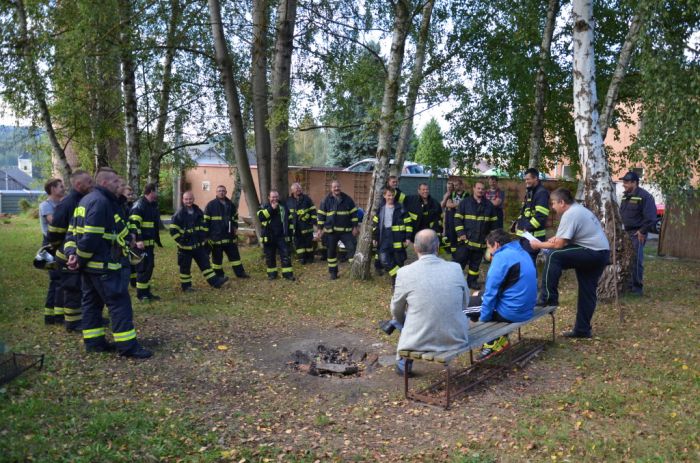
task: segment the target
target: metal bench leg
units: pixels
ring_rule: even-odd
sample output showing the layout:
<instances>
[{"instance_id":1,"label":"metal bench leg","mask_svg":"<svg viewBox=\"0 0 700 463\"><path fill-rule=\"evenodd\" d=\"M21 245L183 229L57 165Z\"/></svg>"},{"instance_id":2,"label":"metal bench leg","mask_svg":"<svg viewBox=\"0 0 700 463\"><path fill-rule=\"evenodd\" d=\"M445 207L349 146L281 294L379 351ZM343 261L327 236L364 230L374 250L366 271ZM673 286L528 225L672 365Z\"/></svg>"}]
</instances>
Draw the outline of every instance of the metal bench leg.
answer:
<instances>
[{"instance_id":1,"label":"metal bench leg","mask_svg":"<svg viewBox=\"0 0 700 463\"><path fill-rule=\"evenodd\" d=\"M450 406L451 392L451 375L450 366L446 364L446 400L445 409L448 410Z\"/></svg>"},{"instance_id":2,"label":"metal bench leg","mask_svg":"<svg viewBox=\"0 0 700 463\"><path fill-rule=\"evenodd\" d=\"M555 323L555 317L553 312L550 312L550 314L552 321L552 341L555 342L556 340L556 335L555 330L556 332Z\"/></svg>"},{"instance_id":3,"label":"metal bench leg","mask_svg":"<svg viewBox=\"0 0 700 463\"><path fill-rule=\"evenodd\" d=\"M404 386L405 398L408 399L408 385L409 375L407 362L405 360L404 365Z\"/></svg>"},{"instance_id":4,"label":"metal bench leg","mask_svg":"<svg viewBox=\"0 0 700 463\"><path fill-rule=\"evenodd\" d=\"M518 328L518 341L520 342L522 339L521 332L521 328Z\"/></svg>"}]
</instances>

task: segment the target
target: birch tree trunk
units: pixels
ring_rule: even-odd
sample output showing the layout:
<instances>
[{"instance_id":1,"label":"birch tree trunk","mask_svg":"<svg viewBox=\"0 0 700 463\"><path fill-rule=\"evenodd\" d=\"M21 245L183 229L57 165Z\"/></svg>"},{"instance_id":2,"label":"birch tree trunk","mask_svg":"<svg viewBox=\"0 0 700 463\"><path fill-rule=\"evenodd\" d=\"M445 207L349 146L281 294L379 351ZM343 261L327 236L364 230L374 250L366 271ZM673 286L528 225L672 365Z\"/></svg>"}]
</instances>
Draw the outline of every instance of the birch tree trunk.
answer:
<instances>
[{"instance_id":1,"label":"birch tree trunk","mask_svg":"<svg viewBox=\"0 0 700 463\"><path fill-rule=\"evenodd\" d=\"M580 162L585 182L585 206L597 215L602 223L611 246L612 264L606 268L598 287L598 294L601 299L612 299L626 286L631 251L629 239L623 233L621 219L608 164L603 147L603 140L599 125L598 105L595 82L594 37L593 0L573 0L573 39L574 121Z\"/></svg>"},{"instance_id":2,"label":"birch tree trunk","mask_svg":"<svg viewBox=\"0 0 700 463\"><path fill-rule=\"evenodd\" d=\"M170 0L171 16L168 28L165 53L163 64L163 69L162 82L158 107L157 121L155 138L152 151L149 158L148 181L158 183L162 158L165 150L164 141L166 128L168 120L168 112L172 83L172 66L176 51L175 46L177 42L177 35L181 14L181 6L179 0Z\"/></svg>"},{"instance_id":3,"label":"birch tree trunk","mask_svg":"<svg viewBox=\"0 0 700 463\"><path fill-rule=\"evenodd\" d=\"M548 89L546 69L545 68L551 56L551 43L557 15L559 10L559 0L549 0L539 59L539 65L536 78L535 97L535 110L533 114L532 125L532 129L530 139L530 145L529 168L539 168L542 147L544 140L544 113L546 94Z\"/></svg>"},{"instance_id":4,"label":"birch tree trunk","mask_svg":"<svg viewBox=\"0 0 700 463\"><path fill-rule=\"evenodd\" d=\"M52 118L50 113L42 80L34 60L34 53L29 35L27 17L25 6L23 0L16 0L15 5L16 9L23 54L23 60L27 72L28 86L34 99L39 107L39 112L47 134L52 150L52 165L54 169L62 178L65 185L69 185L69 179L72 172L72 169L66 158L65 151L59 142L53 125Z\"/></svg>"},{"instance_id":5,"label":"birch tree trunk","mask_svg":"<svg viewBox=\"0 0 700 463\"><path fill-rule=\"evenodd\" d=\"M403 120L396 148L395 157L395 163L391 168L391 174L398 176L401 174L408 146L413 130L413 121L415 113L415 108L418 95L423 79L423 69L425 58L427 43L429 37L431 16L434 5L434 0L428 0L422 10L422 17L416 49L415 60L413 68L406 98L406 103Z\"/></svg>"},{"instance_id":6,"label":"birch tree trunk","mask_svg":"<svg viewBox=\"0 0 700 463\"><path fill-rule=\"evenodd\" d=\"M267 198L271 185L271 149L270 132L267 125L268 121L267 40L269 18L269 0L253 0L253 37L251 53L251 80L253 111L253 123L257 163L258 183L262 200Z\"/></svg>"},{"instance_id":7,"label":"birch tree trunk","mask_svg":"<svg viewBox=\"0 0 700 463\"><path fill-rule=\"evenodd\" d=\"M122 88L124 106L126 141L126 179L136 195L140 193L139 177L140 155L140 148L138 126L138 112L136 92L135 64L131 49L134 42L134 35L131 25L131 19L133 12L131 0L119 0L119 8L121 23L120 31L121 53Z\"/></svg>"},{"instance_id":8,"label":"birch tree trunk","mask_svg":"<svg viewBox=\"0 0 700 463\"><path fill-rule=\"evenodd\" d=\"M271 81L272 105L272 113L270 123L271 157L271 187L278 190L282 199L288 196L288 177L289 117L291 62L293 49L293 37L296 18L297 0L280 0L277 13L275 56Z\"/></svg>"},{"instance_id":9,"label":"birch tree trunk","mask_svg":"<svg viewBox=\"0 0 700 463\"><path fill-rule=\"evenodd\" d=\"M217 63L221 76L222 85L226 96L228 115L237 167L240 173L242 188L246 197L246 202L259 237L261 232L261 226L256 213L260 208L260 206L247 156L245 144L245 136L238 92L233 66L224 34L219 0L208 0L208 4L212 28L212 32Z\"/></svg>"},{"instance_id":10,"label":"birch tree trunk","mask_svg":"<svg viewBox=\"0 0 700 463\"><path fill-rule=\"evenodd\" d=\"M631 21L629 29L624 41L613 76L610 83L601 115L600 122L600 131L604 141L611 121L618 96L620 87L628 68L638 40L640 30L646 16L646 10L644 6L644 2L640 2L638 8Z\"/></svg>"},{"instance_id":11,"label":"birch tree trunk","mask_svg":"<svg viewBox=\"0 0 700 463\"><path fill-rule=\"evenodd\" d=\"M370 270L372 239L372 218L376 213L379 207L382 189L387 180L392 135L395 124L395 115L400 83L400 74L404 56L405 42L410 26L410 0L397 0L394 4L394 10L395 16L392 35L392 42L380 118L380 126L378 135L377 164L373 173L368 203L365 209L366 212L361 227L360 236L351 271L352 278L365 280L370 278Z\"/></svg>"},{"instance_id":12,"label":"birch tree trunk","mask_svg":"<svg viewBox=\"0 0 700 463\"><path fill-rule=\"evenodd\" d=\"M637 10L632 18L628 32L623 43L615 70L609 86L599 122L601 136L604 142L614 111L621 84L624 79L637 43L639 36L639 32L646 18L647 11L644 2L640 2ZM576 196L577 200L583 200L585 188L585 180L582 176L579 181Z\"/></svg>"}]
</instances>

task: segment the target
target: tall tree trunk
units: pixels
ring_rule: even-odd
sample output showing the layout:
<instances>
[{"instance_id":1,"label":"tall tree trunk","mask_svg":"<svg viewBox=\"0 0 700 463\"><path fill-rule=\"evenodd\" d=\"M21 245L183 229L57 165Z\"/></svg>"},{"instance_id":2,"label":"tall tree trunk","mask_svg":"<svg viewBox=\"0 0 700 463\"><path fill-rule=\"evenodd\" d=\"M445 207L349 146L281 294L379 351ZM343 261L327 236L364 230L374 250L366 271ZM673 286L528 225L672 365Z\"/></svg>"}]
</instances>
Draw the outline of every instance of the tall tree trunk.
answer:
<instances>
[{"instance_id":1,"label":"tall tree trunk","mask_svg":"<svg viewBox=\"0 0 700 463\"><path fill-rule=\"evenodd\" d=\"M208 4L212 28L212 32L217 63L221 76L222 85L226 96L228 115L237 167L240 173L242 188L246 196L246 200L251 217L259 237L261 230L261 226L256 214L260 206L246 152L245 141L245 136L238 92L233 66L224 34L219 0L208 0Z\"/></svg>"},{"instance_id":2,"label":"tall tree trunk","mask_svg":"<svg viewBox=\"0 0 700 463\"><path fill-rule=\"evenodd\" d=\"M615 107L621 84L626 74L639 37L639 32L646 18L647 11L645 2L640 2L636 11L631 21L628 32L623 43L615 70L609 86L599 122L601 136L604 142L613 116ZM577 200L583 200L583 196L585 189L585 180L582 175L578 183L576 196Z\"/></svg>"},{"instance_id":3,"label":"tall tree trunk","mask_svg":"<svg viewBox=\"0 0 700 463\"><path fill-rule=\"evenodd\" d=\"M434 5L434 0L428 0L422 10L422 19L419 31L418 42L416 47L415 60L409 84L406 100L406 104L404 112L404 119L401 126L400 133L396 148L395 157L395 163L391 168L391 174L398 176L401 174L409 142L413 132L413 122L418 94L424 77L423 72L427 43L429 37L431 16Z\"/></svg>"},{"instance_id":4,"label":"tall tree trunk","mask_svg":"<svg viewBox=\"0 0 700 463\"><path fill-rule=\"evenodd\" d=\"M611 245L612 265L608 266L599 283L598 294L603 300L615 297L622 288L628 275L629 261L631 250L629 240L622 231L622 224L609 167L603 146L603 139L600 130L595 80L593 0L573 0L573 39L574 119L580 163L582 167L585 181L585 205L600 219Z\"/></svg>"},{"instance_id":5,"label":"tall tree trunk","mask_svg":"<svg viewBox=\"0 0 700 463\"><path fill-rule=\"evenodd\" d=\"M268 128L268 93L267 70L267 37L269 21L269 0L253 0L253 37L251 53L251 80L253 111L253 123L257 164L258 183L260 191L261 199L267 198L271 185L271 147L270 132Z\"/></svg>"},{"instance_id":6,"label":"tall tree trunk","mask_svg":"<svg viewBox=\"0 0 700 463\"><path fill-rule=\"evenodd\" d=\"M175 46L177 42L178 27L181 15L181 6L179 0L170 0L171 15L168 27L165 54L163 64L162 82L158 107L158 113L155 138L152 151L149 158L148 177L148 182L159 182L161 162L165 148L165 132L168 120L168 113L172 83L172 66L176 51Z\"/></svg>"},{"instance_id":7,"label":"tall tree trunk","mask_svg":"<svg viewBox=\"0 0 700 463\"><path fill-rule=\"evenodd\" d=\"M136 194L140 193L139 177L140 157L140 144L138 126L138 112L136 92L135 64L132 49L134 42L134 33L131 23L133 14L133 8L131 0L119 0L120 25L122 87L124 106L126 141L126 180Z\"/></svg>"},{"instance_id":8,"label":"tall tree trunk","mask_svg":"<svg viewBox=\"0 0 700 463\"><path fill-rule=\"evenodd\" d=\"M39 112L49 139L52 150L52 165L62 178L65 184L69 186L69 178L72 172L72 169L66 158L65 151L59 142L55 131L47 102L42 80L34 60L34 54L29 36L27 16L25 6L23 0L16 0L15 6L17 13L24 64L26 68L28 82L31 93L39 108Z\"/></svg>"},{"instance_id":9,"label":"tall tree trunk","mask_svg":"<svg viewBox=\"0 0 700 463\"><path fill-rule=\"evenodd\" d=\"M410 9L410 0L396 0L395 5L395 16L392 35L392 42L380 118L380 126L378 135L377 164L374 170L372 180L366 212L361 227L360 236L351 271L353 279L365 280L370 278L370 270L372 239L372 218L376 213L379 207L382 189L386 182L388 171L392 136L395 123L395 115L400 83L400 74L404 56L405 44L411 21L409 13Z\"/></svg>"},{"instance_id":10,"label":"tall tree trunk","mask_svg":"<svg viewBox=\"0 0 700 463\"><path fill-rule=\"evenodd\" d=\"M297 0L280 0L277 12L275 55L271 82L272 108L270 136L271 144L271 186L280 193L281 198L285 198L288 194L288 163L289 141L289 118L291 63L293 48L293 37L296 18Z\"/></svg>"},{"instance_id":11,"label":"tall tree trunk","mask_svg":"<svg viewBox=\"0 0 700 463\"><path fill-rule=\"evenodd\" d=\"M546 93L548 88L546 71L546 67L551 55L551 43L557 15L559 10L559 0L549 0L539 59L539 65L536 78L535 97L535 110L533 114L531 135L530 138L530 148L529 167L534 168L539 168L542 146L544 139L544 113Z\"/></svg>"},{"instance_id":12,"label":"tall tree trunk","mask_svg":"<svg viewBox=\"0 0 700 463\"><path fill-rule=\"evenodd\" d=\"M646 17L646 13L645 2L641 1L632 19L619 56L615 71L611 80L602 110L599 123L601 136L605 139L614 111L618 96L620 87L628 68L638 40L641 27Z\"/></svg>"}]
</instances>

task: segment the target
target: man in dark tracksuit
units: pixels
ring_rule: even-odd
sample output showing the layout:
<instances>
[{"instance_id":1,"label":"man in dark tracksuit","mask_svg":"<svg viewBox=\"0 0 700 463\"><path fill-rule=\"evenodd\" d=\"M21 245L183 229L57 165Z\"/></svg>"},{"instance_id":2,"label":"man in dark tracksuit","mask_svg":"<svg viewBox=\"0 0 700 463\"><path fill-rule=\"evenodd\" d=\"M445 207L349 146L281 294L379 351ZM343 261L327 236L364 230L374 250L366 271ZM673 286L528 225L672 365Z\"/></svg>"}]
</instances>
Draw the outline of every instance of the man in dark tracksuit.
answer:
<instances>
[{"instance_id":1,"label":"man in dark tracksuit","mask_svg":"<svg viewBox=\"0 0 700 463\"><path fill-rule=\"evenodd\" d=\"M460 264L463 269L468 265L467 285L470 289L479 289L478 279L479 275L479 269L486 247L486 237L495 226L497 219L495 208L490 201L486 199L484 195L485 190L483 182L476 182L473 188L473 195L462 200L455 216L455 229L458 236L458 248L454 260Z\"/></svg>"},{"instance_id":2,"label":"man in dark tracksuit","mask_svg":"<svg viewBox=\"0 0 700 463\"><path fill-rule=\"evenodd\" d=\"M194 204L194 195L190 190L182 194L182 206L172 217L170 232L178 246L178 263L182 290L186 292L193 291L192 284L191 268L192 260L196 262L206 280L212 287L219 288L227 281L228 277L216 275L209 262L209 257L206 247L207 234L208 230L204 219L204 215L200 208Z\"/></svg>"},{"instance_id":3,"label":"man in dark tracksuit","mask_svg":"<svg viewBox=\"0 0 700 463\"><path fill-rule=\"evenodd\" d=\"M73 236L76 232L72 225L74 212L82 198L91 191L93 184L93 179L88 173L82 170L76 170L72 174L70 179L72 190L57 206L52 221L48 228L47 240L55 251L56 258L61 267L60 288L62 295L62 307L54 307L54 317L65 320L66 331L73 332L80 330L82 317L81 300L82 296L81 287L81 276L78 271L69 269L66 265L68 258L64 251L66 247L74 247L75 243Z\"/></svg>"},{"instance_id":4,"label":"man in dark tracksuit","mask_svg":"<svg viewBox=\"0 0 700 463\"><path fill-rule=\"evenodd\" d=\"M379 256L378 260L391 277L393 287L395 283L397 271L403 266L406 259L406 252L405 248L408 242L406 235L406 227L410 222L410 218L405 210L401 205L394 202L394 192L389 188L385 188L383 194L384 204L380 206L379 210L372 220L372 235L373 245L377 249Z\"/></svg>"},{"instance_id":5,"label":"man in dark tracksuit","mask_svg":"<svg viewBox=\"0 0 700 463\"><path fill-rule=\"evenodd\" d=\"M525 231L529 232L540 241L544 241L546 234L546 224L549 214L549 192L541 183L539 179L539 171L533 167L525 171L524 177L526 185L526 195L521 208L519 216L511 231L520 236ZM520 239L521 245L531 256L535 263L539 251L532 248L528 239Z\"/></svg>"},{"instance_id":6,"label":"man in dark tracksuit","mask_svg":"<svg viewBox=\"0 0 700 463\"><path fill-rule=\"evenodd\" d=\"M416 233L421 230L429 228L435 231L440 236L443 232L441 219L442 213L442 209L439 203L435 199L430 196L429 186L425 182L418 185L418 194L407 197L404 205L411 219L411 223L407 228L408 239L412 241Z\"/></svg>"},{"instance_id":7,"label":"man in dark tracksuit","mask_svg":"<svg viewBox=\"0 0 700 463\"><path fill-rule=\"evenodd\" d=\"M287 200L287 208L289 213L291 234L294 239L294 245L296 250L296 254L302 264L306 264L313 263L314 259L313 252L313 239L314 225L317 221L317 215L316 208L309 196L305 195L300 183L294 183L291 187L291 195Z\"/></svg>"},{"instance_id":8,"label":"man in dark tracksuit","mask_svg":"<svg viewBox=\"0 0 700 463\"><path fill-rule=\"evenodd\" d=\"M275 190L271 190L268 197L269 202L260 209L257 214L262 226L262 232L261 236L266 260L268 280L273 280L277 278L278 274L278 269L276 263L276 254L279 253L281 264L282 265L281 272L284 279L294 281L293 271L291 261L289 245L291 232L289 225L289 210L280 204L279 193Z\"/></svg>"},{"instance_id":9,"label":"man in dark tracksuit","mask_svg":"<svg viewBox=\"0 0 700 463\"><path fill-rule=\"evenodd\" d=\"M358 225L358 210L352 198L342 192L339 180L334 180L331 184L331 193L325 197L319 206L317 213L319 232L319 238L325 238L325 244L327 248L327 260L330 279L335 280L338 276L338 241L343 242L351 262L354 255L356 246L356 237L359 232Z\"/></svg>"},{"instance_id":10,"label":"man in dark tracksuit","mask_svg":"<svg viewBox=\"0 0 700 463\"><path fill-rule=\"evenodd\" d=\"M643 292L643 268L644 248L648 233L653 230L656 222L656 209L655 200L649 192L639 186L639 177L635 172L629 171L622 177L624 192L620 207L620 211L625 231L632 241L634 252L631 263L631 273L632 277L630 291L634 294L642 296Z\"/></svg>"},{"instance_id":11,"label":"man in dark tracksuit","mask_svg":"<svg viewBox=\"0 0 700 463\"><path fill-rule=\"evenodd\" d=\"M136 243L143 243L142 261L136 265L136 295L138 300L144 302L161 299L153 294L151 290L151 280L155 263L155 245L162 247L159 234L160 226L160 213L157 202L157 184L149 183L144 186L144 195L131 207L129 218L129 229L134 234Z\"/></svg>"},{"instance_id":12,"label":"man in dark tracksuit","mask_svg":"<svg viewBox=\"0 0 700 463\"><path fill-rule=\"evenodd\" d=\"M121 180L112 169L102 169L96 175L95 181L96 185L92 192L84 197L75 211L72 224L75 230L75 243L65 247L69 257L67 265L70 270L82 270L82 296L83 315L82 328L86 350L90 352L103 352L115 349L123 356L138 358L148 358L153 354L138 343L133 323L133 311L128 290L129 276L123 269L129 267L128 250L130 237L127 222L123 217L117 195ZM106 305L109 310L115 344L110 346L105 339L105 330L103 326L102 309Z\"/></svg>"},{"instance_id":13,"label":"man in dark tracksuit","mask_svg":"<svg viewBox=\"0 0 700 463\"><path fill-rule=\"evenodd\" d=\"M205 222L208 229L208 235L212 253L211 258L212 268L218 276L224 276L223 263L224 252L231 263L235 275L239 278L249 278L243 267L237 243L238 214L236 205L226 196L227 192L225 185L218 185L216 193L216 198L209 202L205 208L204 213Z\"/></svg>"}]
</instances>

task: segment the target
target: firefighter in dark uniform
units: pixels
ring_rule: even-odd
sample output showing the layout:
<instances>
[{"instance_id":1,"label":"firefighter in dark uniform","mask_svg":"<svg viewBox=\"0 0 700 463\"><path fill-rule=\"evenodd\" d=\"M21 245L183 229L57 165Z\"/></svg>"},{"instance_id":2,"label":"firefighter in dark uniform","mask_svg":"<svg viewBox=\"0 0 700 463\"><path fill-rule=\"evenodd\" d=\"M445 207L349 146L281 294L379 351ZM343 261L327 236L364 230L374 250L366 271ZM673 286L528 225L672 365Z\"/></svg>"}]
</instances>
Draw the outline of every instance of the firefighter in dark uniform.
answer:
<instances>
[{"instance_id":1,"label":"firefighter in dark uniform","mask_svg":"<svg viewBox=\"0 0 700 463\"><path fill-rule=\"evenodd\" d=\"M406 247L408 243L406 232L406 227L410 222L410 217L403 207L394 201L394 191L388 187L383 190L383 203L372 219L372 235L373 245L380 255L378 260L391 277L393 287L395 283L397 271L403 266L406 259Z\"/></svg>"},{"instance_id":2,"label":"firefighter in dark uniform","mask_svg":"<svg viewBox=\"0 0 700 463\"><path fill-rule=\"evenodd\" d=\"M45 183L44 190L47 194L47 199L39 204L39 216L42 233L42 249L46 249L55 259L55 251L48 241L48 229L52 222L56 206L60 203L64 196L65 192L63 181L57 178L52 178ZM44 306L44 323L48 325L64 323L63 308L63 295L60 288L61 270L57 265L48 271L49 279L49 285ZM60 315L54 316L54 308L59 308Z\"/></svg>"},{"instance_id":3,"label":"firefighter in dark uniform","mask_svg":"<svg viewBox=\"0 0 700 463\"><path fill-rule=\"evenodd\" d=\"M331 193L326 196L319 206L317 213L320 240L324 238L327 249L327 261L330 279L334 280L338 278L338 242L343 242L350 262L354 256L356 245L356 237L359 233L358 222L358 210L352 198L341 191L340 181L334 180L331 184Z\"/></svg>"},{"instance_id":4,"label":"firefighter in dark uniform","mask_svg":"<svg viewBox=\"0 0 700 463\"><path fill-rule=\"evenodd\" d=\"M128 225L122 214L117 195L122 180L112 169L102 169L96 175L95 181L96 185L92 192L84 197L75 211L72 224L75 230L75 244L65 248L68 254L68 268L82 271L82 301L83 313L82 330L87 352L104 352L116 349L121 355L136 358L148 358L153 354L140 345L136 339L136 333L133 323L133 312L128 288L130 279L124 269L129 267L129 243L130 239ZM111 345L106 342L101 309L106 305L109 312L115 344Z\"/></svg>"},{"instance_id":5,"label":"firefighter in dark uniform","mask_svg":"<svg viewBox=\"0 0 700 463\"><path fill-rule=\"evenodd\" d=\"M131 209L135 203L135 196L133 188L127 184L127 182L122 177L120 187L117 196L122 211L120 215L128 219ZM137 265L129 265L129 279L131 287L136 288L137 286Z\"/></svg>"},{"instance_id":6,"label":"firefighter in dark uniform","mask_svg":"<svg viewBox=\"0 0 700 463\"><path fill-rule=\"evenodd\" d=\"M467 284L469 288L476 290L480 289L478 282L479 269L486 247L486 237L495 226L497 219L497 215L493 204L484 196L485 188L483 182L475 182L473 189L473 195L463 198L455 215L455 228L458 238L458 245L454 260L460 264L463 269L468 266L467 273Z\"/></svg>"},{"instance_id":7,"label":"firefighter in dark uniform","mask_svg":"<svg viewBox=\"0 0 700 463\"><path fill-rule=\"evenodd\" d=\"M236 205L227 197L226 186L218 185L216 192L216 197L205 206L204 217L208 231L209 243L211 247L211 264L212 268L218 276L224 276L223 263L223 257L225 253L237 278L250 278L243 266L237 244L238 213Z\"/></svg>"},{"instance_id":8,"label":"firefighter in dark uniform","mask_svg":"<svg viewBox=\"0 0 700 463\"><path fill-rule=\"evenodd\" d=\"M388 177L386 186L391 189L394 193L394 202L398 204L403 206L407 197L405 193L402 192L399 188L399 180L397 176L392 175Z\"/></svg>"},{"instance_id":9,"label":"firefighter in dark uniform","mask_svg":"<svg viewBox=\"0 0 700 463\"><path fill-rule=\"evenodd\" d=\"M218 276L210 265L206 241L208 232L202 211L194 202L194 195L190 190L182 194L182 206L172 217L170 227L170 233L178 245L178 263L180 274L181 289L185 292L193 291L192 284L191 268L192 260L196 262L207 282L214 288L220 288L229 278L225 276Z\"/></svg>"},{"instance_id":10,"label":"firefighter in dark uniform","mask_svg":"<svg viewBox=\"0 0 700 463\"><path fill-rule=\"evenodd\" d=\"M85 170L75 170L70 177L71 189L70 193L58 204L54 213L52 222L48 228L47 240L54 250L57 261L61 266L60 287L62 294L62 307L54 307L54 317L60 319L65 322L66 331L75 332L80 330L82 318L81 300L82 296L81 287L81 276L78 271L69 269L66 265L68 258L65 252L66 246L73 248L75 244L73 236L76 232L72 227L73 215L82 198L92 190L93 184L93 179Z\"/></svg>"},{"instance_id":11,"label":"firefighter in dark uniform","mask_svg":"<svg viewBox=\"0 0 700 463\"><path fill-rule=\"evenodd\" d=\"M290 243L291 239L290 220L289 210L280 203L279 193L275 190L271 190L268 197L269 202L263 205L257 214L262 226L262 231L261 235L267 268L267 275L269 280L273 280L277 278L278 274L278 269L276 263L276 254L279 254L281 265L281 272L284 279L294 281L293 270L291 262Z\"/></svg>"},{"instance_id":12,"label":"firefighter in dark uniform","mask_svg":"<svg viewBox=\"0 0 700 463\"><path fill-rule=\"evenodd\" d=\"M546 225L550 211L549 206L549 192L542 184L539 178L539 171L534 168L529 168L525 173L524 178L526 185L526 195L521 208L519 216L516 221L511 227L511 231L520 236L525 231L529 232L540 241L544 241L546 234ZM539 251L532 248L528 239L520 238L520 245L530 254L535 263Z\"/></svg>"},{"instance_id":13,"label":"firefighter in dark uniform","mask_svg":"<svg viewBox=\"0 0 700 463\"><path fill-rule=\"evenodd\" d=\"M655 230L656 218L656 209L655 200L649 192L639 186L639 175L631 170L620 179L623 183L624 192L620 207L620 211L625 231L632 241L634 252L631 262L631 283L630 291L636 295L643 296L643 266L644 248L648 233Z\"/></svg>"},{"instance_id":14,"label":"firefighter in dark uniform","mask_svg":"<svg viewBox=\"0 0 700 463\"><path fill-rule=\"evenodd\" d=\"M430 196L429 186L425 182L418 185L417 195L412 195L407 197L404 205L411 219L411 223L407 229L408 239L413 242L413 238L418 231L429 228L435 231L439 236L443 233L441 219L442 213L442 209L439 203L435 199Z\"/></svg>"},{"instance_id":15,"label":"firefighter in dark uniform","mask_svg":"<svg viewBox=\"0 0 700 463\"><path fill-rule=\"evenodd\" d=\"M135 237L135 241L143 243L142 258L141 262L136 265L136 296L139 301L145 302L159 300L159 296L153 294L151 290L151 283L155 262L155 245L162 247L159 234L160 226L160 213L157 201L157 184L149 183L144 186L144 195L136 201L130 211L129 218L129 228Z\"/></svg>"},{"instance_id":16,"label":"firefighter in dark uniform","mask_svg":"<svg viewBox=\"0 0 700 463\"><path fill-rule=\"evenodd\" d=\"M444 229L442 243L444 248L452 255L454 259L458 244L457 241L457 235L455 231L455 215L461 201L468 195L464 190L464 185L461 178L457 178L454 182L447 182L448 187L441 203L443 213Z\"/></svg>"},{"instance_id":17,"label":"firefighter in dark uniform","mask_svg":"<svg viewBox=\"0 0 700 463\"><path fill-rule=\"evenodd\" d=\"M290 227L293 238L297 256L302 264L308 264L313 263L314 259L313 252L313 240L314 226L317 221L317 215L316 208L310 197L304 194L301 184L295 182L291 187L291 195L287 200L287 207L290 218Z\"/></svg>"},{"instance_id":18,"label":"firefighter in dark uniform","mask_svg":"<svg viewBox=\"0 0 700 463\"><path fill-rule=\"evenodd\" d=\"M407 196L398 188L399 180L397 176L393 175L388 177L384 188L390 189L394 194L394 202L402 206L403 207L405 201ZM378 249L375 248L375 252L374 256L375 262L375 269L376 273L380 276L384 274L384 267L381 261L379 254ZM380 203L380 207L385 204L385 200L382 196Z\"/></svg>"}]
</instances>

